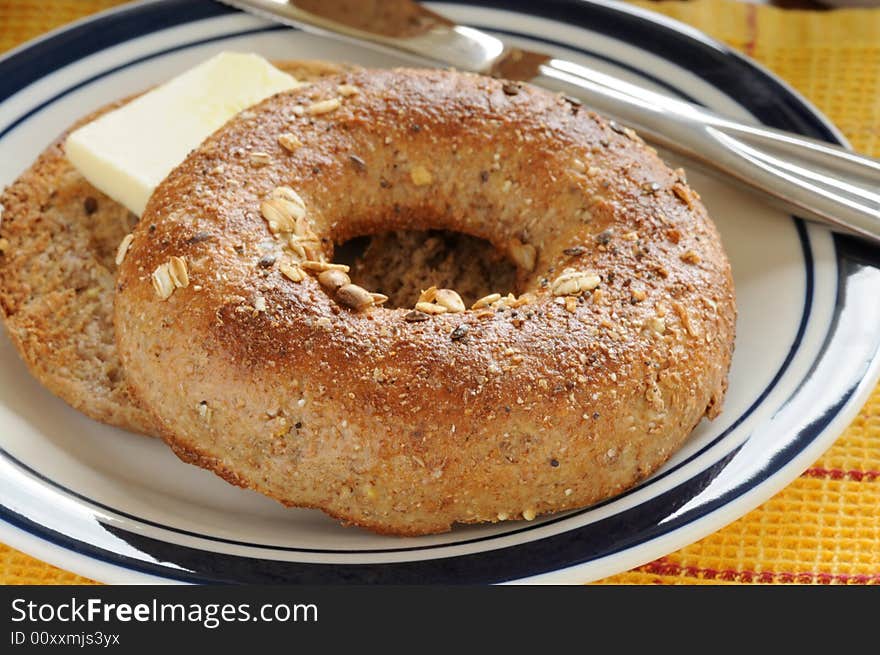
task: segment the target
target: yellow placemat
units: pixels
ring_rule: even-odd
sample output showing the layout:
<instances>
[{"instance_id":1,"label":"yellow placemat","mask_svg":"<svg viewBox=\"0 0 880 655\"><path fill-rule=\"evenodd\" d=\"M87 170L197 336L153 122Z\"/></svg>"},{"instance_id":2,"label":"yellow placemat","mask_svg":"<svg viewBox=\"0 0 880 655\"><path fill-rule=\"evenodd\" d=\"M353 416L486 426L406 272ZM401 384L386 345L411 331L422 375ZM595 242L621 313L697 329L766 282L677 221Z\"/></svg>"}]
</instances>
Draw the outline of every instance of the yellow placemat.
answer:
<instances>
[{"instance_id":1,"label":"yellow placemat","mask_svg":"<svg viewBox=\"0 0 880 655\"><path fill-rule=\"evenodd\" d=\"M853 423L815 464L777 495L747 515L701 541L634 570L604 579L603 583L632 584L835 583L840 584L880 584L880 391L878 387ZM880 10L794 11L721 0L695 0L691 2L633 2L695 26L761 62L791 84L832 119L858 151L880 157ZM0 53L76 18L123 3L118 0L0 0ZM0 584L81 584L90 582L0 544Z\"/></svg>"}]
</instances>

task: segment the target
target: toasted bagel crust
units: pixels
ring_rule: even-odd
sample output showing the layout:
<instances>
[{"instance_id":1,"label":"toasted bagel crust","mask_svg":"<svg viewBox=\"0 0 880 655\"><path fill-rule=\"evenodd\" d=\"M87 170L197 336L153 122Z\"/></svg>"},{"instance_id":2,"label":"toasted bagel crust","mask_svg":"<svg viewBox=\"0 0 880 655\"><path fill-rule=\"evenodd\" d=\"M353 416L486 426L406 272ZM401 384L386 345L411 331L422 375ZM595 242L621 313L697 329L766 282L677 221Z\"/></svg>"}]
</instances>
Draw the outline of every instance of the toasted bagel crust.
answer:
<instances>
[{"instance_id":1,"label":"toasted bagel crust","mask_svg":"<svg viewBox=\"0 0 880 655\"><path fill-rule=\"evenodd\" d=\"M694 191L634 134L563 98L538 89L473 75L432 70L385 70L348 73L270 98L215 133L159 186L148 205L119 274L115 310L118 350L137 395L159 420L163 436L181 457L289 505L319 508L343 521L386 533L414 535L445 531L454 524L513 519L580 507L620 492L654 471L681 445L702 417L719 412L733 345L735 309L731 272L717 233ZM295 190L305 205L308 226L331 261L333 244L360 235L399 229L441 228L472 234L513 253L513 244L530 244L537 254L533 269L520 265L517 281L526 305L442 314L411 323L408 308L348 310L331 297L311 275L293 282L280 269L299 258L261 217L261 205L281 185ZM174 256L186 262L188 279L162 300L150 276ZM561 294L560 277L599 275L598 287ZM300 145L291 151L278 143L280 134L291 134Z\"/></svg>"}]
</instances>

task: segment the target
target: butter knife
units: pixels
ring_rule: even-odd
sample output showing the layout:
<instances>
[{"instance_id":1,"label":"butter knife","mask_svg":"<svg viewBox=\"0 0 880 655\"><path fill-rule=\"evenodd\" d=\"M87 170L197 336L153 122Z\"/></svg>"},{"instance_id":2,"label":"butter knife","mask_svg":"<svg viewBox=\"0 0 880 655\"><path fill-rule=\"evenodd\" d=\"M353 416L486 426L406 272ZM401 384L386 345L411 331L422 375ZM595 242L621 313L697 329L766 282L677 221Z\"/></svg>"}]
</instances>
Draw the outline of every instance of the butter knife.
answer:
<instances>
[{"instance_id":1,"label":"butter knife","mask_svg":"<svg viewBox=\"0 0 880 655\"><path fill-rule=\"evenodd\" d=\"M880 244L880 160L859 155L841 147L792 133L725 117L698 105L658 93L579 64L542 53L517 48L484 31L457 24L411 0L219 0L225 4L293 26L388 52L410 55L430 65L438 65L530 83L576 98L597 112L632 127L648 141L688 158L707 170L739 182L793 214L824 223L834 231L851 234Z\"/></svg>"}]
</instances>

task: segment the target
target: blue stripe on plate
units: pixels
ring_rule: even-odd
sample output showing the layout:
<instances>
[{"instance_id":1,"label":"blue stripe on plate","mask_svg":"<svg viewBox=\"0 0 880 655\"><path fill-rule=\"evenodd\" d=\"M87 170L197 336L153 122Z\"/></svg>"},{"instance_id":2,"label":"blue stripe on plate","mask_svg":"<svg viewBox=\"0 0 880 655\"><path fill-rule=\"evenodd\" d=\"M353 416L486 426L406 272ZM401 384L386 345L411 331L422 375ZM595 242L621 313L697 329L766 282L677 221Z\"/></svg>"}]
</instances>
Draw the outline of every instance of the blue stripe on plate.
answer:
<instances>
[{"instance_id":1,"label":"blue stripe on plate","mask_svg":"<svg viewBox=\"0 0 880 655\"><path fill-rule=\"evenodd\" d=\"M101 522L108 533L160 563L148 562L79 541L6 510L0 511L0 516L18 528L50 538L52 542L86 556L146 573L186 582L205 583L211 582L261 584L286 583L319 584L485 584L517 579L582 563L643 542L665 533L664 521L670 512L689 500L690 494L673 490L669 498L657 497L630 511L630 522L619 522L615 516L595 522L586 528L571 530L543 539L498 549L450 557L402 562L357 564L289 562L210 552L170 543ZM705 489L732 455L686 483L689 488L696 484ZM646 526L644 530L632 530L633 525Z\"/></svg>"},{"instance_id":2,"label":"blue stripe on plate","mask_svg":"<svg viewBox=\"0 0 880 655\"><path fill-rule=\"evenodd\" d=\"M54 33L28 47L18 49L0 59L3 74L0 78L0 103L32 83L69 64L133 38L179 25L208 18L238 12L216 2L184 0L165 0L161 2L124 7L104 14L96 19L83 21L70 27ZM102 27L98 30L94 29L97 24Z\"/></svg>"},{"instance_id":3,"label":"blue stripe on plate","mask_svg":"<svg viewBox=\"0 0 880 655\"><path fill-rule=\"evenodd\" d=\"M186 49L233 38L275 31L289 30L290 28L277 25L228 33L194 41L157 51L105 70L98 74L89 77L57 93L18 116L3 128L0 132L0 140L21 124L25 122L36 114L68 95L103 78L138 64L163 56ZM4 63L0 61L0 71Z\"/></svg>"}]
</instances>

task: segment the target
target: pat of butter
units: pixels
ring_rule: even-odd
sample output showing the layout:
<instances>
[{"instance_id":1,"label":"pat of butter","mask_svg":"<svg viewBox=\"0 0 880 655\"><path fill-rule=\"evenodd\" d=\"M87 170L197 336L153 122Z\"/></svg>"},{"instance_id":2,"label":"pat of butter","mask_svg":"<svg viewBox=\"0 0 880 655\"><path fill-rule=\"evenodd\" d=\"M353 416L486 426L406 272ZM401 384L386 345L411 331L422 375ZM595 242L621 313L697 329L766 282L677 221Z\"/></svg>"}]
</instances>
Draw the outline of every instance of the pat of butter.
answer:
<instances>
[{"instance_id":1,"label":"pat of butter","mask_svg":"<svg viewBox=\"0 0 880 655\"><path fill-rule=\"evenodd\" d=\"M155 188L201 142L236 114L272 95L298 86L298 82L257 55L225 52L217 55L117 109L102 116L71 133L65 143L66 156L92 185L140 216Z\"/></svg>"}]
</instances>

